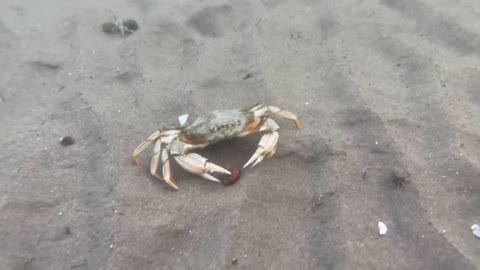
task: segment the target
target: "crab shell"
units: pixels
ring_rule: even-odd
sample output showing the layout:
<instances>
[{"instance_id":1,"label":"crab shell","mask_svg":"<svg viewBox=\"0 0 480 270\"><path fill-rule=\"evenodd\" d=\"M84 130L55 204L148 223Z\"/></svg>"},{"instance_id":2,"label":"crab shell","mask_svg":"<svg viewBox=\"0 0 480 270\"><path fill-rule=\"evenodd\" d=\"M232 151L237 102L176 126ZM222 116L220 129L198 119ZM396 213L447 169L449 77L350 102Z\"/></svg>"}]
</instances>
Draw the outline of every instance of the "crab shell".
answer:
<instances>
[{"instance_id":1,"label":"crab shell","mask_svg":"<svg viewBox=\"0 0 480 270\"><path fill-rule=\"evenodd\" d=\"M173 140L170 146L171 154L180 154L186 151L182 147L184 144L195 145L195 148L202 148L220 141L246 136L250 134L255 133L259 130L267 119L267 116L255 117L254 113L250 111L240 110L225 110L221 111L214 111L209 115L199 117L191 124L184 127L178 135L177 140Z\"/></svg>"}]
</instances>

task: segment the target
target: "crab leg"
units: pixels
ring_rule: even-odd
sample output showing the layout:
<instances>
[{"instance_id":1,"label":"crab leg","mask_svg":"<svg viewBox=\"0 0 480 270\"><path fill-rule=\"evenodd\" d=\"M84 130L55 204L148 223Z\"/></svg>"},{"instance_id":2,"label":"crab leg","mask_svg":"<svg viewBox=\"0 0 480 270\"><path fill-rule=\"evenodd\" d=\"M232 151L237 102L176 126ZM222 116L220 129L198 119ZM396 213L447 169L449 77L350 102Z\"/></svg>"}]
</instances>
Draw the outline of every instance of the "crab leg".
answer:
<instances>
[{"instance_id":1,"label":"crab leg","mask_svg":"<svg viewBox=\"0 0 480 270\"><path fill-rule=\"evenodd\" d=\"M208 160L200 155L195 153L188 154L179 156L174 156L179 165L191 173L196 174L204 178L214 182L221 182L208 172L218 172L230 175L231 173L227 170L215 164L208 162Z\"/></svg>"},{"instance_id":2,"label":"crab leg","mask_svg":"<svg viewBox=\"0 0 480 270\"><path fill-rule=\"evenodd\" d=\"M277 107L271 106L267 106L270 111L275 114L286 119L291 120L293 121L298 129L302 128L301 127L300 123L297 117L297 116L290 112L281 110Z\"/></svg>"},{"instance_id":3,"label":"crab leg","mask_svg":"<svg viewBox=\"0 0 480 270\"><path fill-rule=\"evenodd\" d=\"M151 161L151 166L150 164L151 169L150 171L153 176L160 180L163 180L173 188L177 190L179 189L177 185L175 184L171 178L171 173L169 157L167 149L163 148L161 144L160 140L157 140L154 147L153 154ZM163 178L157 173L157 170L159 163L161 157L162 164Z\"/></svg>"},{"instance_id":4,"label":"crab leg","mask_svg":"<svg viewBox=\"0 0 480 270\"><path fill-rule=\"evenodd\" d=\"M270 131L270 133L263 135L258 145L259 145L256 151L243 167L245 168L253 163L252 167L253 167L262 161L265 157L269 158L275 154L277 144L279 136L279 134L277 131L279 128L278 124L272 119L268 119L264 124L260 130L261 131Z\"/></svg>"},{"instance_id":5,"label":"crab leg","mask_svg":"<svg viewBox=\"0 0 480 270\"><path fill-rule=\"evenodd\" d=\"M279 135L277 131L274 131L274 132L263 135L258 145L260 145L259 146L256 151L253 155L247 162L244 166L245 169L248 166L253 163L252 167L253 167L259 163L266 157L272 157L276 150L276 146L278 141Z\"/></svg>"},{"instance_id":6,"label":"crab leg","mask_svg":"<svg viewBox=\"0 0 480 270\"><path fill-rule=\"evenodd\" d=\"M160 135L160 131L157 131L152 134L135 149L133 153L133 157L135 162L138 166L141 166L140 161L138 157L138 155L146 149L153 141L157 140Z\"/></svg>"},{"instance_id":7,"label":"crab leg","mask_svg":"<svg viewBox=\"0 0 480 270\"><path fill-rule=\"evenodd\" d=\"M171 175L170 156L167 150L168 149L163 148L162 151L161 157L163 165L162 170L164 179L166 182L168 184L173 188L177 190L179 189L177 185L174 183Z\"/></svg>"},{"instance_id":8,"label":"crab leg","mask_svg":"<svg viewBox=\"0 0 480 270\"><path fill-rule=\"evenodd\" d=\"M138 166L141 166L140 161L138 157L141 153L156 140L159 139L163 143L169 144L180 132L180 130L174 129L170 129L172 130L157 131L152 134L135 149L133 153L133 157L135 162Z\"/></svg>"},{"instance_id":9,"label":"crab leg","mask_svg":"<svg viewBox=\"0 0 480 270\"><path fill-rule=\"evenodd\" d=\"M153 157L152 155L150 166L150 170L151 174L161 179L159 175L157 174L157 170L160 158L161 148L161 144L160 140L157 140L154 146L153 153Z\"/></svg>"},{"instance_id":10,"label":"crab leg","mask_svg":"<svg viewBox=\"0 0 480 270\"><path fill-rule=\"evenodd\" d=\"M300 123L296 115L290 112L282 110L280 108L273 106L269 106L263 103L261 103L256 105L249 109L249 111L254 112L256 118L263 115L268 111L286 119L291 120L293 121L298 129L302 128L301 127Z\"/></svg>"}]
</instances>

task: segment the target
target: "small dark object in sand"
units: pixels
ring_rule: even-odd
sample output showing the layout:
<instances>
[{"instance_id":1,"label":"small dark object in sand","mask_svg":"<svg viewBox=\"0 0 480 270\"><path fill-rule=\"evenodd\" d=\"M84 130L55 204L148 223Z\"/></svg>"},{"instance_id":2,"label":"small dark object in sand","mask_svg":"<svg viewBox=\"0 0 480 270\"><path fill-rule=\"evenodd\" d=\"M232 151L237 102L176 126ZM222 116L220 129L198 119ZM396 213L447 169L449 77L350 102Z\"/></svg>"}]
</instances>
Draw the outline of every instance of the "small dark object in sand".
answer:
<instances>
[{"instance_id":1,"label":"small dark object in sand","mask_svg":"<svg viewBox=\"0 0 480 270\"><path fill-rule=\"evenodd\" d=\"M126 19L128 20L123 20L122 23L123 26L126 30L131 32L132 34L135 30L136 32L139 28L138 24L135 20L131 19Z\"/></svg>"},{"instance_id":2,"label":"small dark object in sand","mask_svg":"<svg viewBox=\"0 0 480 270\"><path fill-rule=\"evenodd\" d=\"M238 259L234 258L232 260L232 264L235 265L239 264L238 263Z\"/></svg>"},{"instance_id":3,"label":"small dark object in sand","mask_svg":"<svg viewBox=\"0 0 480 270\"><path fill-rule=\"evenodd\" d=\"M400 188L404 188L410 181L409 182L410 173L405 169L394 169L390 177L390 179L395 187Z\"/></svg>"},{"instance_id":4,"label":"small dark object in sand","mask_svg":"<svg viewBox=\"0 0 480 270\"><path fill-rule=\"evenodd\" d=\"M252 76L253 78L253 74L251 73L247 73L243 78L243 80L246 80L251 78Z\"/></svg>"},{"instance_id":5,"label":"small dark object in sand","mask_svg":"<svg viewBox=\"0 0 480 270\"><path fill-rule=\"evenodd\" d=\"M75 142L75 140L70 136L65 136L60 139L60 142L62 146L69 146L74 144Z\"/></svg>"},{"instance_id":6,"label":"small dark object in sand","mask_svg":"<svg viewBox=\"0 0 480 270\"><path fill-rule=\"evenodd\" d=\"M102 31L109 34L118 34L127 35L132 33L138 30L139 28L138 24L135 20L131 19L125 19L127 20L123 20L116 23L112 22L106 22L102 24Z\"/></svg>"},{"instance_id":7,"label":"small dark object in sand","mask_svg":"<svg viewBox=\"0 0 480 270\"><path fill-rule=\"evenodd\" d=\"M241 175L241 170L238 168L234 168L230 170L231 174L232 175L227 175L226 177L222 177L222 183L227 186L233 185L234 184L240 179Z\"/></svg>"},{"instance_id":8,"label":"small dark object in sand","mask_svg":"<svg viewBox=\"0 0 480 270\"><path fill-rule=\"evenodd\" d=\"M117 25L118 24L116 24L112 22L106 22L102 24L102 31L106 33L112 34L113 33L119 33L120 31Z\"/></svg>"}]
</instances>

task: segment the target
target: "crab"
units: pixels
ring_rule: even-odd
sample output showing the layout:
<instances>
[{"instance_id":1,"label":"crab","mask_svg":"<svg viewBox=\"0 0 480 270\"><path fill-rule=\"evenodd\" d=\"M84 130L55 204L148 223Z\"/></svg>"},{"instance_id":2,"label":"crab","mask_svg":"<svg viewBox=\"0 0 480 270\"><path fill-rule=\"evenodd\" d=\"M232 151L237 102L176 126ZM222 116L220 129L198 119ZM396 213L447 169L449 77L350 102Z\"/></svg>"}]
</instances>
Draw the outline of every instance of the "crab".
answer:
<instances>
[{"instance_id":1,"label":"crab","mask_svg":"<svg viewBox=\"0 0 480 270\"><path fill-rule=\"evenodd\" d=\"M179 187L173 182L170 164L170 157L173 157L180 166L189 172L214 182L222 182L213 174L217 173L231 175L229 170L208 161L208 159L192 151L196 149L201 149L220 141L242 137L259 132L266 132L261 138L256 151L242 168L256 165L266 158L270 158L275 154L279 135L278 131L279 125L270 117L274 115L293 121L297 128L302 128L298 119L293 113L262 103L246 109L226 110L214 111L208 115L197 118L193 123L186 125L180 119L181 127L155 131L133 151L133 158L136 164L141 167L139 155L154 142L153 155L151 159L150 171L153 176L165 182L177 191ZM162 176L159 175L157 171L161 160Z\"/></svg>"}]
</instances>

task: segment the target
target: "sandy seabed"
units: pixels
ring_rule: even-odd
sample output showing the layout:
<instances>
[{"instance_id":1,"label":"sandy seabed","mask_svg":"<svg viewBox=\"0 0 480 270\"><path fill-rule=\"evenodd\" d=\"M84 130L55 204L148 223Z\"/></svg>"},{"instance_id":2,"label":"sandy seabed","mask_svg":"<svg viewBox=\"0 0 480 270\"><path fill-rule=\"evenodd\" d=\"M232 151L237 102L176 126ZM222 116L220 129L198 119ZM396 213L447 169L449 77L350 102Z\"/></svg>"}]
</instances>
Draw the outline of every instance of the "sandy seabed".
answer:
<instances>
[{"instance_id":1,"label":"sandy seabed","mask_svg":"<svg viewBox=\"0 0 480 270\"><path fill-rule=\"evenodd\" d=\"M2 269L428 269L480 269L480 242L469 228L480 219L480 1L386 0L311 1L307 0L219 1L169 1L139 0L117 1L5 0L0 2L0 263ZM298 131L291 122L278 119L281 128L277 154L254 168L244 170L239 182L229 187L202 179L173 166L174 179L181 189L177 192L149 175L149 169L134 166L131 151L156 129L175 124L179 115L187 113L194 117L218 109L245 108L261 101L295 113L304 127ZM208 147L200 153L222 166L242 166L254 152L261 136L253 136ZM140 29L129 36L102 33L101 23L113 20L113 13L120 19L136 19ZM377 224L380 220L388 226L388 235L378 236ZM75 143L62 147L59 138L71 135ZM147 165L152 150L148 150L140 158Z\"/></svg>"}]
</instances>

